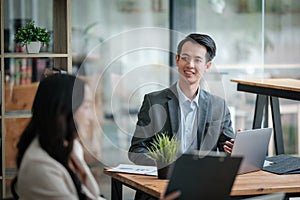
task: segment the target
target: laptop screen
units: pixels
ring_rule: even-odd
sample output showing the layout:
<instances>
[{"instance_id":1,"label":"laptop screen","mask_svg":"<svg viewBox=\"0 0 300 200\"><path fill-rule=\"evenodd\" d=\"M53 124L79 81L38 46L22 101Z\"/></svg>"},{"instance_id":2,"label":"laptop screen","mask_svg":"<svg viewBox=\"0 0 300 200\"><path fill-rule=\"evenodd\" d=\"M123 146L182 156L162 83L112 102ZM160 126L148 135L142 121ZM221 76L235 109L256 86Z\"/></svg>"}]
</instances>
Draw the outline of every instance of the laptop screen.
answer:
<instances>
[{"instance_id":1,"label":"laptop screen","mask_svg":"<svg viewBox=\"0 0 300 200\"><path fill-rule=\"evenodd\" d=\"M236 135L236 136L231 156L242 156L243 158L238 174L240 174L255 171L262 169L267 153L269 141L271 136L272 130L272 128L263 128L261 129L256 129L239 132Z\"/></svg>"}]
</instances>

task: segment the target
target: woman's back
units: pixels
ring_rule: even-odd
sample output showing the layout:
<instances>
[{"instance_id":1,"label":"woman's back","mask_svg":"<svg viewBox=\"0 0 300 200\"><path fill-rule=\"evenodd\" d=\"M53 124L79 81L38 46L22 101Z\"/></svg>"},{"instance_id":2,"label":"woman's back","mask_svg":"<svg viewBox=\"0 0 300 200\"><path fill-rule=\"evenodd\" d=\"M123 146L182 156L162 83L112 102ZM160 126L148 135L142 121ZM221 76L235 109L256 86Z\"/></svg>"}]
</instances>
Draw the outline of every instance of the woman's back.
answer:
<instances>
[{"instance_id":1,"label":"woman's back","mask_svg":"<svg viewBox=\"0 0 300 200\"><path fill-rule=\"evenodd\" d=\"M18 178L16 190L22 200L44 199L55 199L60 200L67 199L71 200L74 199L78 199L78 197L75 186L67 170L58 162L49 156L40 146L37 137L32 142L27 150L24 155L18 174Z\"/></svg>"}]
</instances>

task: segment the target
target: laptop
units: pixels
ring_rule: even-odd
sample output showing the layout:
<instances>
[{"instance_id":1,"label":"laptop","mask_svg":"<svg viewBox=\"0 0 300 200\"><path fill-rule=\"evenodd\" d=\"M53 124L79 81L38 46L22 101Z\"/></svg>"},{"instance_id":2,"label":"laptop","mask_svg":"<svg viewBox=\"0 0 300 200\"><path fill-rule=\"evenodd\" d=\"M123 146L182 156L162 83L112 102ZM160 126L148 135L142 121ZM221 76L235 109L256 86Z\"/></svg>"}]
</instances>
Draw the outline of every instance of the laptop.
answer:
<instances>
[{"instance_id":1,"label":"laptop","mask_svg":"<svg viewBox=\"0 0 300 200\"><path fill-rule=\"evenodd\" d=\"M182 195L177 199L184 200L213 199L223 200L230 198L230 194L235 178L237 172L242 159L242 157L229 157L224 154L219 155L207 154L199 153L201 154L183 154L175 163L165 194L166 195L174 191L180 190Z\"/></svg>"},{"instance_id":2,"label":"laptop","mask_svg":"<svg viewBox=\"0 0 300 200\"><path fill-rule=\"evenodd\" d=\"M264 163L267 153L269 143L272 131L272 128L263 128L261 129L257 129L242 131L237 133L232 151L231 156L242 156L243 160L238 171L238 174L241 174L250 172L260 170L263 168Z\"/></svg>"}]
</instances>

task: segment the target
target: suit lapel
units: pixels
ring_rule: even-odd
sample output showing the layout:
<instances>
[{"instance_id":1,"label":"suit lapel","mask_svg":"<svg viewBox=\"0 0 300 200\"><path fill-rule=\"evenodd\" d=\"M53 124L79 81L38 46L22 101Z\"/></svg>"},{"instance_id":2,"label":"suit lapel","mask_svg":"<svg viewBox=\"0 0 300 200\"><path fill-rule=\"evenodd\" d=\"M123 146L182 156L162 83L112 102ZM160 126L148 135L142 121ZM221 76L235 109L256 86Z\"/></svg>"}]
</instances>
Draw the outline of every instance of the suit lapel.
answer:
<instances>
[{"instance_id":1,"label":"suit lapel","mask_svg":"<svg viewBox=\"0 0 300 200\"><path fill-rule=\"evenodd\" d=\"M209 99L205 93L202 89L200 89L199 100L199 105L198 120L197 140L197 146L199 151L200 147L200 146L203 140L205 135L204 134L205 126L207 121L207 117L209 106Z\"/></svg>"},{"instance_id":2,"label":"suit lapel","mask_svg":"<svg viewBox=\"0 0 300 200\"><path fill-rule=\"evenodd\" d=\"M176 84L174 84L170 87L170 91L168 95L169 100L168 103L169 116L171 125L172 133L176 134L178 132L179 126L179 121L180 116L178 107L178 99L177 97L178 95L176 87Z\"/></svg>"}]
</instances>

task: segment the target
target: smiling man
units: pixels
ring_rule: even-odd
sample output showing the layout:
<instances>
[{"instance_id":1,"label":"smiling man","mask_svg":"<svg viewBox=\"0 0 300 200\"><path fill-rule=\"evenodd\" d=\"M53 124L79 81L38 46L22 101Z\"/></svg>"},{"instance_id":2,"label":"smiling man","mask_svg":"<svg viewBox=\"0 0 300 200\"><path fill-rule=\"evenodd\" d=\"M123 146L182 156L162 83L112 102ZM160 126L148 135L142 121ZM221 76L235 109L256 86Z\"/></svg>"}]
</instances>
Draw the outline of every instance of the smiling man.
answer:
<instances>
[{"instance_id":1,"label":"smiling man","mask_svg":"<svg viewBox=\"0 0 300 200\"><path fill-rule=\"evenodd\" d=\"M224 151L230 155L234 136L229 109L223 99L210 93L202 88L200 82L204 75L210 68L212 64L212 60L215 56L216 52L216 44L210 36L202 34L190 34L183 39L178 45L177 50L177 54L175 58L180 76L179 80L169 88L159 91L150 93L145 95L143 103L138 115L138 119L136 127L129 151L129 159L136 164L149 165L154 165L154 162L144 155L148 153L147 147L150 147L154 139L155 134L167 134L171 137L176 136L180 142L180 154L192 150L215 151Z\"/></svg>"}]
</instances>

